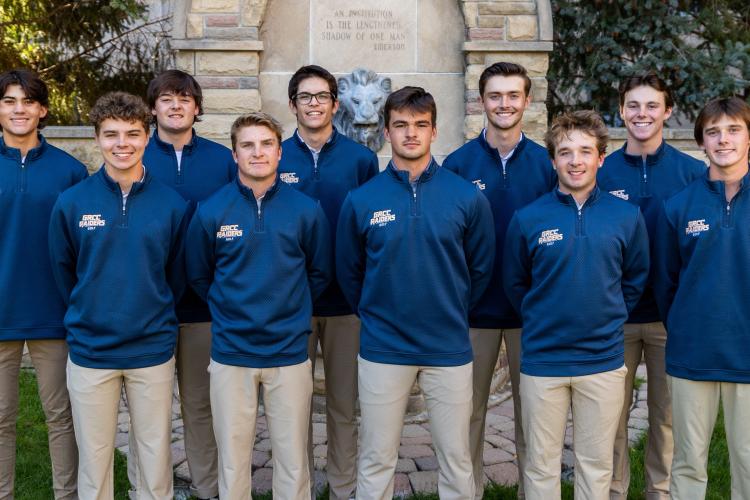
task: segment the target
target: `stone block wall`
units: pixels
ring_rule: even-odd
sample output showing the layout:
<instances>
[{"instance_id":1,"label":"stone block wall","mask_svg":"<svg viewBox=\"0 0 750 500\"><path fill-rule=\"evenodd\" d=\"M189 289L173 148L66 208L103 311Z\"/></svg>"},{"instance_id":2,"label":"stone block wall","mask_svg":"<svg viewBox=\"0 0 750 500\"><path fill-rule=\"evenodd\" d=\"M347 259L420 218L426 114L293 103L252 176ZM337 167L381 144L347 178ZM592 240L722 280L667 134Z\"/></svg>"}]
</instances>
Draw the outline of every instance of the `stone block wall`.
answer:
<instances>
[{"instance_id":1,"label":"stone block wall","mask_svg":"<svg viewBox=\"0 0 750 500\"><path fill-rule=\"evenodd\" d=\"M545 102L547 94L548 53L552 50L552 31L551 8L548 0L509 1L505 0L461 0L461 6L466 26L466 41L464 47L466 68L465 75L465 108L464 131L467 140L476 136L486 123L479 97L478 80L485 67L499 61L515 62L524 66L532 80L532 103L524 117L524 131L534 140L541 141L547 125L547 111Z\"/></svg>"},{"instance_id":2,"label":"stone block wall","mask_svg":"<svg viewBox=\"0 0 750 500\"><path fill-rule=\"evenodd\" d=\"M227 144L230 124L239 114L250 111L261 110L261 99L259 88L259 60L263 45L259 40L259 29L268 0L189 0L183 5L177 4L174 14L174 26L172 48L176 50L176 67L195 76L203 89L204 97L202 122L196 125L198 133Z\"/></svg>"}]
</instances>

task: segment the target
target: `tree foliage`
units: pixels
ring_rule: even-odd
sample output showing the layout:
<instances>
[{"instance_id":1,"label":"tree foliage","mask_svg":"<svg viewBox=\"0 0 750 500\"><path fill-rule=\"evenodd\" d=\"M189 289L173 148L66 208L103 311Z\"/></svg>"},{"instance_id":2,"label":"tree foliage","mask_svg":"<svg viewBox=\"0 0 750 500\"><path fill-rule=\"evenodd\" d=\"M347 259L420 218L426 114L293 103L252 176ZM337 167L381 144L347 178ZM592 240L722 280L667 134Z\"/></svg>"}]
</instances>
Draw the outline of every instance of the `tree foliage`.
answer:
<instances>
[{"instance_id":1,"label":"tree foliage","mask_svg":"<svg viewBox=\"0 0 750 500\"><path fill-rule=\"evenodd\" d=\"M634 73L654 71L670 84L675 95L676 107L682 117L692 120L706 101L717 96L738 95L750 100L750 1L741 0L553 0L553 22L555 33L555 48L550 58L548 108L551 116L568 109L594 108L600 111L610 125L620 125L617 86L622 79Z\"/></svg>"},{"instance_id":2,"label":"tree foliage","mask_svg":"<svg viewBox=\"0 0 750 500\"><path fill-rule=\"evenodd\" d=\"M166 44L166 19L149 20L147 7L142 0L0 0L0 68L26 67L38 72L51 88L51 123L76 124L86 123L88 110L98 97L105 92L116 89L143 94L148 81L159 71L167 66L169 55Z\"/></svg>"}]
</instances>

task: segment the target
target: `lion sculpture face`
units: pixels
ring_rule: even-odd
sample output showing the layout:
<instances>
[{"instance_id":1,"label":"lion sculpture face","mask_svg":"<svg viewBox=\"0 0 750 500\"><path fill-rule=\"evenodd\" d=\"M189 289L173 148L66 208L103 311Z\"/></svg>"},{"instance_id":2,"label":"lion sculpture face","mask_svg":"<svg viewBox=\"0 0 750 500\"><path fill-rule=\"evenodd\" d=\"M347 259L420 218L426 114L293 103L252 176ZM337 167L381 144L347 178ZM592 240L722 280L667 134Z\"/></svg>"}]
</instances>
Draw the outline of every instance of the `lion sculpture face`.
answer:
<instances>
[{"instance_id":1,"label":"lion sculpture face","mask_svg":"<svg viewBox=\"0 0 750 500\"><path fill-rule=\"evenodd\" d=\"M380 150L384 143L384 117L383 112L385 101L391 91L391 82L390 78L378 76L374 71L358 68L351 73L338 79L339 96L339 108L334 117L334 124L339 132L376 152Z\"/></svg>"}]
</instances>

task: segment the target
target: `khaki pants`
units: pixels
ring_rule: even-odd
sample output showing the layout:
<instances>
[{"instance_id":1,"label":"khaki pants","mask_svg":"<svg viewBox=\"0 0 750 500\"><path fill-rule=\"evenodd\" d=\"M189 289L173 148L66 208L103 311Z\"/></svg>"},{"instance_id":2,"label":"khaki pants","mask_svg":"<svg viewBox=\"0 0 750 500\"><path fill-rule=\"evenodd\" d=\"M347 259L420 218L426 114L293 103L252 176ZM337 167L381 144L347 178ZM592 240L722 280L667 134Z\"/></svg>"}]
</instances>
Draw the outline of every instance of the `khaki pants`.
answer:
<instances>
[{"instance_id":1,"label":"khaki pants","mask_svg":"<svg viewBox=\"0 0 750 500\"><path fill-rule=\"evenodd\" d=\"M132 369L96 369L79 366L69 360L67 366L67 379L79 452L78 490L81 500L102 500L114 498L113 470L114 444L117 429L119 403L123 384L125 389L132 431L134 436L139 465L134 484L138 499L161 500L173 499L173 490L171 452L171 413L175 362L173 357L168 362L151 367Z\"/></svg>"},{"instance_id":2,"label":"khaki pants","mask_svg":"<svg viewBox=\"0 0 750 500\"><path fill-rule=\"evenodd\" d=\"M625 338L625 364L628 370L625 385L625 398L615 440L613 466L613 476L610 494L611 500L626 500L630 481L630 469L628 439L628 421L637 367L643 358L646 364L648 383L648 418L649 426L645 454L646 500L667 500L669 496L670 471L674 449L672 435L672 418L671 403L665 369L665 357L666 331L661 322L638 324L626 324L624 328Z\"/></svg>"},{"instance_id":3,"label":"khaki pants","mask_svg":"<svg viewBox=\"0 0 750 500\"><path fill-rule=\"evenodd\" d=\"M348 500L352 495L356 486L357 430L356 409L357 395L357 354L359 350L359 339L360 321L355 315L312 318L312 333L309 338L308 351L314 373L318 341L320 343L323 360L326 385L327 476L329 487L329 498L337 500ZM310 414L308 456L311 479L313 474L312 414Z\"/></svg>"},{"instance_id":4,"label":"khaki pants","mask_svg":"<svg viewBox=\"0 0 750 500\"><path fill-rule=\"evenodd\" d=\"M218 496L218 460L216 443L213 430L210 402L210 387L208 370L211 346L211 322L187 323L180 325L176 354L176 364L184 432L185 451L191 478L191 492L200 499ZM128 460L128 474L132 493L137 496L135 484L138 465L137 453L131 453ZM135 450L137 445L130 431L129 436L129 450Z\"/></svg>"},{"instance_id":5,"label":"khaki pants","mask_svg":"<svg viewBox=\"0 0 750 500\"><path fill-rule=\"evenodd\" d=\"M521 374L520 386L523 408L523 421L527 447L527 455L524 479L526 498L530 500L549 500L561 497L560 479L561 459L568 413L572 406L573 420L573 437L575 456L575 500L608 500L612 473L612 451L624 395L623 388L627 371L624 366L616 370L584 376L568 377L540 377Z\"/></svg>"},{"instance_id":6,"label":"khaki pants","mask_svg":"<svg viewBox=\"0 0 750 500\"><path fill-rule=\"evenodd\" d=\"M78 457L65 373L68 350L65 340L31 340L26 342L36 371L39 393L46 420L49 448L52 465L52 478L54 494L57 500L77 498L76 482ZM0 341L0 500L13 499L16 450L16 423L18 408L19 375L24 341Z\"/></svg>"},{"instance_id":7,"label":"khaki pants","mask_svg":"<svg viewBox=\"0 0 750 500\"><path fill-rule=\"evenodd\" d=\"M211 390L211 402L215 435L218 445L219 467L219 495L222 500L251 500L251 459L255 436L255 423L257 415L259 390L263 386L263 400L272 449L273 467L272 494L274 498L286 500L310 500L310 479L307 458L308 421L312 391L312 380L309 360L296 365L272 368L251 368L225 365L212 360L209 366Z\"/></svg>"},{"instance_id":8,"label":"khaki pants","mask_svg":"<svg viewBox=\"0 0 750 500\"><path fill-rule=\"evenodd\" d=\"M521 329L472 329L470 335L473 351L473 391L472 412L470 424L470 443L476 492L474 497L479 500L484 496L484 481L483 460L485 425L488 401L492 378L499 355L501 343L505 339L507 361L510 374L514 409L515 443L519 475L518 498L524 498L523 479L524 463L526 451L522 422L521 399L519 393L521 337Z\"/></svg>"},{"instance_id":9,"label":"khaki pants","mask_svg":"<svg viewBox=\"0 0 750 500\"><path fill-rule=\"evenodd\" d=\"M703 500L706 494L707 478L707 463L709 446L718 412L720 401L723 406L727 445L729 450L731 481L731 500L750 500L750 384L695 381L668 376L672 398L674 441L675 447L671 481L671 495L674 500Z\"/></svg>"},{"instance_id":10,"label":"khaki pants","mask_svg":"<svg viewBox=\"0 0 750 500\"><path fill-rule=\"evenodd\" d=\"M471 408L472 363L453 367L443 367L396 365L370 362L358 357L360 407L362 416L361 445L358 468L357 500L389 500L393 497L394 477L404 416L411 388L417 378L423 392L428 412L431 433L439 465L438 494L442 500L474 500L474 484L469 446L469 424Z\"/></svg>"}]
</instances>

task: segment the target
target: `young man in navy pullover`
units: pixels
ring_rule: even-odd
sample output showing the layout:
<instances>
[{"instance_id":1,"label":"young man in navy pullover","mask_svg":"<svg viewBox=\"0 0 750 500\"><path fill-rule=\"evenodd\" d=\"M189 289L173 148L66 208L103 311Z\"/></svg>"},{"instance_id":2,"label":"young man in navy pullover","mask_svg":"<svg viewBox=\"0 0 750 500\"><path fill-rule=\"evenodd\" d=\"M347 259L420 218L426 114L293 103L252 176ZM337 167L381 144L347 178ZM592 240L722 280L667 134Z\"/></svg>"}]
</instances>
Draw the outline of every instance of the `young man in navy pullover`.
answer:
<instances>
[{"instance_id":1,"label":"young man in navy pullover","mask_svg":"<svg viewBox=\"0 0 750 500\"><path fill-rule=\"evenodd\" d=\"M556 118L546 135L546 143L559 180L557 188L516 213L509 225L504 250L504 286L509 299L523 319L520 392L522 400L524 433L527 441L527 459L524 472L525 498L536 500L560 498L560 462L568 412L572 406L576 461L575 494L577 499L604 500L609 498L614 440L623 402L625 377L623 327L629 311L635 306L646 284L649 266L647 227L638 208L599 189L596 184L596 174L603 161L609 132L598 114L592 111L579 111Z\"/></svg>"},{"instance_id":2,"label":"young man in navy pullover","mask_svg":"<svg viewBox=\"0 0 750 500\"><path fill-rule=\"evenodd\" d=\"M247 498L251 492L250 468L260 387L264 390L264 406L269 428L274 462L272 491L275 498L306 500L310 498L310 478L307 460L308 424L312 391L312 376L307 349L313 303L330 282L332 258L327 220L319 203L278 180L277 168L281 153L281 127L274 119L262 112L239 117L233 124L231 134L234 155L239 167L237 179L200 204L190 226L188 239L191 249L187 258L187 267L190 283L210 307L213 319L210 371L211 401L219 453L219 492L221 498Z\"/></svg>"},{"instance_id":3,"label":"young man in navy pullover","mask_svg":"<svg viewBox=\"0 0 750 500\"><path fill-rule=\"evenodd\" d=\"M375 153L336 131L331 121L338 108L336 78L320 66L310 65L299 68L290 80L288 88L290 110L296 115L298 129L282 144L284 152L279 166L280 180L319 201L325 212L331 229L331 245L335 240L335 230L342 202L349 191L360 186L378 173L378 163ZM337 283L335 279L313 304L312 334L309 339L309 354L314 372L317 349L320 344L324 367L326 384L327 475L330 499L348 500L353 494L356 484L357 427L355 408L357 397L357 367L356 358L359 346L359 320L345 300ZM309 461L312 468L312 439L310 439Z\"/></svg>"},{"instance_id":4,"label":"young man in navy pullover","mask_svg":"<svg viewBox=\"0 0 750 500\"><path fill-rule=\"evenodd\" d=\"M0 498L13 498L16 448L16 418L18 406L18 381L23 350L25 343L35 368L48 431L54 495L58 499L76 499L77 452L69 399L65 383L65 366L68 351L63 324L65 305L55 286L47 251L47 233L51 211L59 193L87 177L86 168L71 156L49 144L38 131L44 127L48 111L48 90L46 84L35 74L27 70L12 70L0 74L0 125L3 133L0 143L0 212L4 226L0 239L0 289L4 290L0 305Z\"/></svg>"},{"instance_id":5,"label":"young man in navy pullover","mask_svg":"<svg viewBox=\"0 0 750 500\"><path fill-rule=\"evenodd\" d=\"M705 173L705 164L667 144L663 138L664 123L672 113L674 102L669 88L656 74L634 75L622 82L620 89L620 115L627 131L627 140L623 147L607 157L597 176L597 183L601 189L640 207L652 240L662 202ZM664 363L666 331L659 317L651 283L648 283L640 302L631 313L625 326L625 363L628 370L625 387L625 398L615 442L611 500L623 500L627 498L630 476L628 440L628 421L637 367L643 358L648 372L648 410L649 428L645 457L646 495L648 500L667 500L669 496L669 480L673 452L671 407Z\"/></svg>"},{"instance_id":6,"label":"young man in navy pullover","mask_svg":"<svg viewBox=\"0 0 750 500\"><path fill-rule=\"evenodd\" d=\"M120 395L124 385L136 447L130 452L138 455L139 467L135 485L139 496L154 499L171 499L173 495L171 453L171 414L177 320L173 306L184 288L183 239L186 203L174 190L154 179L144 167L142 158L148 140L149 110L141 98L122 92L114 92L102 96L92 109L90 115L104 163L99 172L61 194L53 209L49 229L49 253L57 286L67 305L64 322L70 351L67 367L67 379L79 452L79 498L113 498L113 454Z\"/></svg>"},{"instance_id":7,"label":"young man in navy pullover","mask_svg":"<svg viewBox=\"0 0 750 500\"><path fill-rule=\"evenodd\" d=\"M202 88L192 76L179 70L167 70L150 81L147 91L147 101L156 127L146 148L143 161L150 174L179 193L189 204L189 214L193 213L196 203L205 199L234 178L236 174L236 164L229 149L222 145L199 136L195 133L193 126L203 112ZM210 404L208 368L211 336L211 318L207 304L188 288L175 309L180 323L176 354L176 364L182 415L185 433L185 450L192 483L191 490L199 499L215 497L218 493L218 466L216 444L213 432ZM137 462L128 461L130 479L133 486Z\"/></svg>"},{"instance_id":8,"label":"young man in navy pullover","mask_svg":"<svg viewBox=\"0 0 750 500\"><path fill-rule=\"evenodd\" d=\"M750 178L748 172L748 150L750 146L750 106L738 97L711 100L702 110L695 123L695 138L710 160L707 175L666 201L656 232L654 276L656 299L667 329L666 362L673 412L674 459L672 465L671 494L674 499L704 499L706 490L708 450L721 399L723 406L730 460L732 499L750 499L750 350L750 316L747 305L750 288Z\"/></svg>"},{"instance_id":9,"label":"young man in navy pullover","mask_svg":"<svg viewBox=\"0 0 750 500\"><path fill-rule=\"evenodd\" d=\"M384 172L348 195L341 209L336 246L337 274L343 293L362 323L358 363L359 397L362 419L357 488L357 499L391 499L403 419L411 387L417 378L425 396L439 466L438 491L441 498L473 500L475 489L469 445L469 422L471 413L472 353L467 319L470 307L476 304L490 280L494 254L494 235L491 210L486 198L471 183L438 166L429 151L436 136L436 107L433 97L420 87L405 87L389 95L385 105L385 136L392 146L393 158Z\"/></svg>"},{"instance_id":10,"label":"young man in navy pullover","mask_svg":"<svg viewBox=\"0 0 750 500\"><path fill-rule=\"evenodd\" d=\"M483 453L485 423L489 393L503 338L511 382L514 408L515 442L519 476L524 476L525 444L521 419L521 403L518 391L520 373L521 321L502 290L502 251L508 223L514 212L548 192L556 182L546 149L524 136L522 129L522 118L531 101L531 81L523 67L515 63L499 62L485 68L479 80L480 99L487 118L487 126L478 137L464 145L446 158L443 167L455 172L476 185L489 200L493 213L497 251L491 281L481 299L469 313L470 334L473 350L473 405L470 429L470 440L477 500L482 498L484 489ZM518 497L523 498L523 483L519 480Z\"/></svg>"}]
</instances>

